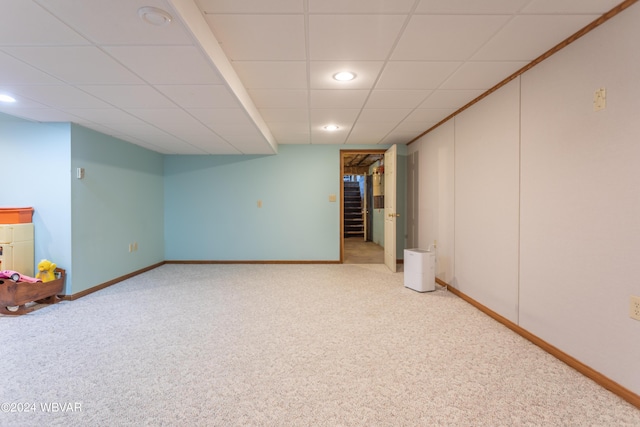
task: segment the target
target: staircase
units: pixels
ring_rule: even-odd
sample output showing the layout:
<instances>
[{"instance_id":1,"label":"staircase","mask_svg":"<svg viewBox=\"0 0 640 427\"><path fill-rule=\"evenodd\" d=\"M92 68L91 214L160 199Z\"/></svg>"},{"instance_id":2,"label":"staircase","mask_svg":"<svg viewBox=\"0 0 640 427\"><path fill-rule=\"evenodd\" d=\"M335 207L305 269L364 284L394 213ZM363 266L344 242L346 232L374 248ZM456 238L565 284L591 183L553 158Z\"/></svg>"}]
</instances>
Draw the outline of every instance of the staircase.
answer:
<instances>
[{"instance_id":1,"label":"staircase","mask_svg":"<svg viewBox=\"0 0 640 427\"><path fill-rule=\"evenodd\" d=\"M359 183L355 182L344 181L344 237L359 237L364 238L364 226L362 210L362 202Z\"/></svg>"}]
</instances>

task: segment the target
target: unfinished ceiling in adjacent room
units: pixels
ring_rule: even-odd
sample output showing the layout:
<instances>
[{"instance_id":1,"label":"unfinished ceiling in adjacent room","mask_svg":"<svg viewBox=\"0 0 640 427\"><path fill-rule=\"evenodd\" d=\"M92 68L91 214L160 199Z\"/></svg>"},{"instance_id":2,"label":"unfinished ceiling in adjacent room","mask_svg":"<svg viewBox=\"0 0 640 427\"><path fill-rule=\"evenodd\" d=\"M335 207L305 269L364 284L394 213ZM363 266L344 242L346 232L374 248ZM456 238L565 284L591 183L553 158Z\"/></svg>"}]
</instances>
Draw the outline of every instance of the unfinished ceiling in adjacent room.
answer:
<instances>
[{"instance_id":1,"label":"unfinished ceiling in adjacent room","mask_svg":"<svg viewBox=\"0 0 640 427\"><path fill-rule=\"evenodd\" d=\"M0 0L0 93L12 96L16 102L0 104L0 111L18 117L41 122L72 122L164 154L268 154L276 152L278 144L404 144L617 5L617 0L107 0ZM341 71L352 71L356 76L352 81L337 81L331 76ZM139 9L151 6L167 13L145 14ZM326 125L338 127L327 132Z\"/></svg>"}]
</instances>

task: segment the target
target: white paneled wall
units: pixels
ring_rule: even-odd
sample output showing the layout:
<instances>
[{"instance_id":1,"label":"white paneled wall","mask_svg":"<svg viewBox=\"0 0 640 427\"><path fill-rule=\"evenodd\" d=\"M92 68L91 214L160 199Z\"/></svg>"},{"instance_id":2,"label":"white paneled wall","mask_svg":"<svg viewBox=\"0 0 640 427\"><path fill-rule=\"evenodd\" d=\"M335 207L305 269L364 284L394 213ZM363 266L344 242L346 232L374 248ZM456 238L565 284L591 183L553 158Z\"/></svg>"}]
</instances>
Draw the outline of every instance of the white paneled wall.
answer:
<instances>
[{"instance_id":1,"label":"white paneled wall","mask_svg":"<svg viewBox=\"0 0 640 427\"><path fill-rule=\"evenodd\" d=\"M455 278L452 284L463 292L512 321L517 322L518 290L518 243L519 175L519 78L479 103L455 117Z\"/></svg>"},{"instance_id":2,"label":"white paneled wall","mask_svg":"<svg viewBox=\"0 0 640 427\"><path fill-rule=\"evenodd\" d=\"M640 394L640 322L629 318L629 296L640 295L640 57L636 43L640 36L640 6L636 4L409 146L410 152L418 151L420 176L419 203L419 246L425 247L438 240L438 276L467 295L635 393ZM606 90L606 109L593 112L593 93L603 86Z\"/></svg>"}]
</instances>

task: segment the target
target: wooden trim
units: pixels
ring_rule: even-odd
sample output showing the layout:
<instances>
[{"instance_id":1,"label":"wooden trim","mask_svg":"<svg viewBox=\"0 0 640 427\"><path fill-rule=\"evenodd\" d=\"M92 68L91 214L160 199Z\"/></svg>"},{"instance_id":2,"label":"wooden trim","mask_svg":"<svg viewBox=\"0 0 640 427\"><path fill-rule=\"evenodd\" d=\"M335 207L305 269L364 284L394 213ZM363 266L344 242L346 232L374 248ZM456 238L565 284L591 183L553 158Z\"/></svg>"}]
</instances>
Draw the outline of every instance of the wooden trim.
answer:
<instances>
[{"instance_id":1,"label":"wooden trim","mask_svg":"<svg viewBox=\"0 0 640 427\"><path fill-rule=\"evenodd\" d=\"M154 269L166 263L163 261L144 268L114 279L77 293L70 295L62 295L58 296L63 300L68 301L73 301L80 298L115 284L153 269Z\"/></svg>"},{"instance_id":2,"label":"wooden trim","mask_svg":"<svg viewBox=\"0 0 640 427\"><path fill-rule=\"evenodd\" d=\"M455 288L440 279L436 278L436 282L440 285L446 287L448 291L459 297L489 316L537 346L603 387L640 409L640 395L633 392L588 366L566 353L523 328L497 313Z\"/></svg>"},{"instance_id":3,"label":"wooden trim","mask_svg":"<svg viewBox=\"0 0 640 427\"><path fill-rule=\"evenodd\" d=\"M163 263L166 264L193 264L191 265L200 264L288 264L286 265L295 264L338 264L341 262L337 260L168 260Z\"/></svg>"},{"instance_id":4,"label":"wooden trim","mask_svg":"<svg viewBox=\"0 0 640 427\"><path fill-rule=\"evenodd\" d=\"M587 25L538 57L497 84L482 94L437 123L408 142L407 145L411 144L475 104L532 68L583 36L637 2L639 0L625 0L617 6L612 9Z\"/></svg>"}]
</instances>

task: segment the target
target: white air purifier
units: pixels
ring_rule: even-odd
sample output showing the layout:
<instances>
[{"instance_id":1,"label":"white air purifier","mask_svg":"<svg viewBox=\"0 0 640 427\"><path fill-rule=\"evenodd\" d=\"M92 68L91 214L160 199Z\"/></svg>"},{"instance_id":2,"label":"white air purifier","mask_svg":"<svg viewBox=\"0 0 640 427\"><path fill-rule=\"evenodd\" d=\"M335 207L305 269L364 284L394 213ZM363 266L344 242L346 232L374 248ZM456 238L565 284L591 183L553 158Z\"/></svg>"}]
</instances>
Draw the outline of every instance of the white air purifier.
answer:
<instances>
[{"instance_id":1,"label":"white air purifier","mask_svg":"<svg viewBox=\"0 0 640 427\"><path fill-rule=\"evenodd\" d=\"M435 290L435 252L419 249L404 249L404 286L410 289L420 292L430 292Z\"/></svg>"}]
</instances>

